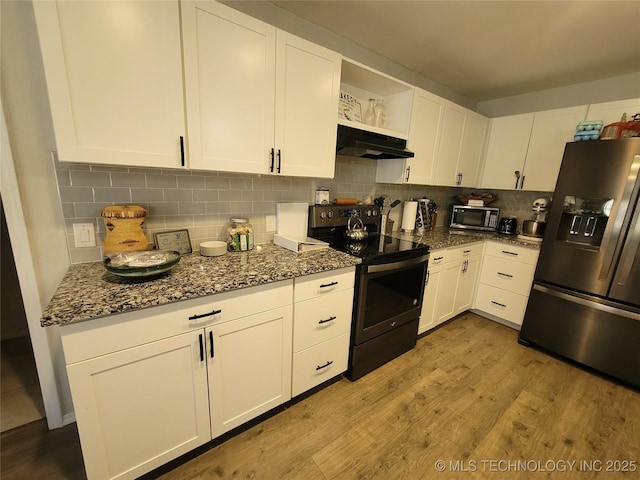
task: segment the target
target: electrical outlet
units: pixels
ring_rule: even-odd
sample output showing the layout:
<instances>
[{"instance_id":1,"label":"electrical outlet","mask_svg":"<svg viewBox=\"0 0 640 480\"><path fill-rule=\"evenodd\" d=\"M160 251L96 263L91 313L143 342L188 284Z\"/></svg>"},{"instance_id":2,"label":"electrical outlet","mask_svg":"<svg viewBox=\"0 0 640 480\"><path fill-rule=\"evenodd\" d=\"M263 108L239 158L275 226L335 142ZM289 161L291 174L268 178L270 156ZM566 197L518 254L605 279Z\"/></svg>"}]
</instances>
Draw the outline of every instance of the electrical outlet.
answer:
<instances>
[{"instance_id":1,"label":"electrical outlet","mask_svg":"<svg viewBox=\"0 0 640 480\"><path fill-rule=\"evenodd\" d=\"M276 230L276 216L274 215L266 215L265 219L266 223L266 232L275 232Z\"/></svg>"},{"instance_id":2,"label":"electrical outlet","mask_svg":"<svg viewBox=\"0 0 640 480\"><path fill-rule=\"evenodd\" d=\"M75 247L95 247L96 245L95 232L94 223L78 223L73 225Z\"/></svg>"}]
</instances>

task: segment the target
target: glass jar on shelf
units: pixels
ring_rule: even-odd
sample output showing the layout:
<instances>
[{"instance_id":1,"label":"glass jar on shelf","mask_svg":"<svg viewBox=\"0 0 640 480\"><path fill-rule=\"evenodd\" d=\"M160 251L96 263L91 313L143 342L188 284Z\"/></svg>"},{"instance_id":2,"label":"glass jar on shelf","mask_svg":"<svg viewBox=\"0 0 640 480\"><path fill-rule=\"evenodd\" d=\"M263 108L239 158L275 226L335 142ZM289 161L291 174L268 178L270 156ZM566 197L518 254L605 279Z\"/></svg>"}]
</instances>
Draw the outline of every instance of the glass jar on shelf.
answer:
<instances>
[{"instance_id":1,"label":"glass jar on shelf","mask_svg":"<svg viewBox=\"0 0 640 480\"><path fill-rule=\"evenodd\" d=\"M252 250L254 246L254 230L248 219L243 217L231 217L230 222L227 227L227 250L231 252L239 252Z\"/></svg>"},{"instance_id":2,"label":"glass jar on shelf","mask_svg":"<svg viewBox=\"0 0 640 480\"><path fill-rule=\"evenodd\" d=\"M371 126L375 126L375 119L376 121L375 112L375 104L376 100L372 98L371 97L368 101L368 106L366 112L365 111L364 123Z\"/></svg>"},{"instance_id":3,"label":"glass jar on shelf","mask_svg":"<svg viewBox=\"0 0 640 480\"><path fill-rule=\"evenodd\" d=\"M384 100L378 99L375 103L374 110L375 122L375 126L381 128L386 128L386 114L387 116L386 108L384 105Z\"/></svg>"}]
</instances>

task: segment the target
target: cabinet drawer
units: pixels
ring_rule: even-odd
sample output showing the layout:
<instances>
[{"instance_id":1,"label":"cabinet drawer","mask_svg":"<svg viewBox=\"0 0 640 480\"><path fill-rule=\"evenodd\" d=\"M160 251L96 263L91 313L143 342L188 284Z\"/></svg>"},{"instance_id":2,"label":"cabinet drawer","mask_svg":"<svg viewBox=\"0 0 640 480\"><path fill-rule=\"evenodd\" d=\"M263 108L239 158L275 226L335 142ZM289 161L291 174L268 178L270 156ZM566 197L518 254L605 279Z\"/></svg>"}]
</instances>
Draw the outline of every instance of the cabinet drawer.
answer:
<instances>
[{"instance_id":1,"label":"cabinet drawer","mask_svg":"<svg viewBox=\"0 0 640 480\"><path fill-rule=\"evenodd\" d=\"M247 288L130 312L63 326L61 330L62 341L67 365L72 363L143 344L211 325L228 321L291 304L293 280L285 280L266 285ZM207 315L193 320L189 317ZM220 314L206 315L219 310Z\"/></svg>"},{"instance_id":2,"label":"cabinet drawer","mask_svg":"<svg viewBox=\"0 0 640 480\"><path fill-rule=\"evenodd\" d=\"M298 395L309 389L346 371L348 364L349 343L350 337L350 333L345 333L337 337L297 353L293 357L292 390L292 396Z\"/></svg>"},{"instance_id":3,"label":"cabinet drawer","mask_svg":"<svg viewBox=\"0 0 640 480\"><path fill-rule=\"evenodd\" d=\"M486 255L485 255L480 278L480 282L528 297L535 269L534 265L516 262L508 259Z\"/></svg>"},{"instance_id":4,"label":"cabinet drawer","mask_svg":"<svg viewBox=\"0 0 640 480\"><path fill-rule=\"evenodd\" d=\"M354 284L354 276L355 268L351 267L347 268L324 272L295 279L294 288L294 301L297 302L307 300L314 297L323 296L342 290L353 288Z\"/></svg>"},{"instance_id":5,"label":"cabinet drawer","mask_svg":"<svg viewBox=\"0 0 640 480\"><path fill-rule=\"evenodd\" d=\"M353 296L353 289L348 289L324 296L298 302L294 306L294 334L293 351L297 352L342 334L350 332L352 316Z\"/></svg>"},{"instance_id":6,"label":"cabinet drawer","mask_svg":"<svg viewBox=\"0 0 640 480\"><path fill-rule=\"evenodd\" d=\"M486 245L485 255L489 255L502 258L506 258L512 260L533 265L537 263L539 253L539 249L523 247L497 242L488 241Z\"/></svg>"},{"instance_id":7,"label":"cabinet drawer","mask_svg":"<svg viewBox=\"0 0 640 480\"><path fill-rule=\"evenodd\" d=\"M520 295L481 283L478 288L475 307L478 309L491 314L515 324L521 325L523 320L528 298L527 296Z\"/></svg>"},{"instance_id":8,"label":"cabinet drawer","mask_svg":"<svg viewBox=\"0 0 640 480\"><path fill-rule=\"evenodd\" d=\"M429 258L429 267L434 267L448 262L450 254L447 249L441 249L437 250L431 250Z\"/></svg>"},{"instance_id":9,"label":"cabinet drawer","mask_svg":"<svg viewBox=\"0 0 640 480\"><path fill-rule=\"evenodd\" d=\"M456 261L463 260L473 256L481 255L484 247L484 242L466 244L462 246L447 249L446 262Z\"/></svg>"}]
</instances>

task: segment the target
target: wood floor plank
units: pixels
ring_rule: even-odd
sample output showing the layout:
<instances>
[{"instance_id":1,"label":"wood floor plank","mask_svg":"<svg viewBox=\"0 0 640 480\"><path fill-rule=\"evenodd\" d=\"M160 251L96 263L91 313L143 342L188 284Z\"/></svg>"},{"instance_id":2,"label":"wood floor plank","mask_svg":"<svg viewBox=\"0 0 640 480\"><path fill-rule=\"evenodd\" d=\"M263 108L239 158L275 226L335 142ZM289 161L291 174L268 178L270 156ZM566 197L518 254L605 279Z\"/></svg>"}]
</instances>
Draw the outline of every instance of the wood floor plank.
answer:
<instances>
[{"instance_id":1,"label":"wood floor plank","mask_svg":"<svg viewBox=\"0 0 640 480\"><path fill-rule=\"evenodd\" d=\"M638 472L606 472L606 461L640 461L640 393L536 350L518 345L516 331L470 313L459 317L419 340L416 348L353 383L343 379L306 398L159 477L165 480L274 479L297 480L421 480L540 480L622 480L639 478ZM2 437L2 478L8 480L28 478L75 479L84 477L79 449L37 447L57 433L43 431ZM513 467L513 463L543 461L602 461L600 471L535 471ZM498 462L512 462L511 467L500 470ZM444 461L444 471L439 471L437 461ZM71 440L77 442L77 433L72 432ZM470 469L473 460L476 471Z\"/></svg>"}]
</instances>

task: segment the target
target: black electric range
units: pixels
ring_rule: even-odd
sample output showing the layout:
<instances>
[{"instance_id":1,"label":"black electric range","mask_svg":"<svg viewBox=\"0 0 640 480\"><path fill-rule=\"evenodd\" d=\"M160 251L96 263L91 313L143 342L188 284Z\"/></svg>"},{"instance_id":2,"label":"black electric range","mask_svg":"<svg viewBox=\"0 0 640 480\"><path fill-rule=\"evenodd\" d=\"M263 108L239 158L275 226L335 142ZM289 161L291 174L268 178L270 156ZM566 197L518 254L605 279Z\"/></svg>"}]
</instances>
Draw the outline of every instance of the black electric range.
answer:
<instances>
[{"instance_id":1,"label":"black electric range","mask_svg":"<svg viewBox=\"0 0 640 480\"><path fill-rule=\"evenodd\" d=\"M363 263L356 267L349 367L345 376L354 381L414 347L416 343L419 317L421 312L429 253L429 247L412 241L395 238L379 233L381 218L380 208L376 206L342 205L311 206L309 210L309 236L328 242L331 247L361 258ZM356 241L346 238L344 234L349 220L353 222L355 217L361 219L369 234L363 241Z\"/></svg>"}]
</instances>

